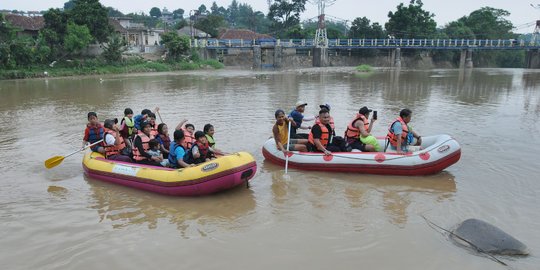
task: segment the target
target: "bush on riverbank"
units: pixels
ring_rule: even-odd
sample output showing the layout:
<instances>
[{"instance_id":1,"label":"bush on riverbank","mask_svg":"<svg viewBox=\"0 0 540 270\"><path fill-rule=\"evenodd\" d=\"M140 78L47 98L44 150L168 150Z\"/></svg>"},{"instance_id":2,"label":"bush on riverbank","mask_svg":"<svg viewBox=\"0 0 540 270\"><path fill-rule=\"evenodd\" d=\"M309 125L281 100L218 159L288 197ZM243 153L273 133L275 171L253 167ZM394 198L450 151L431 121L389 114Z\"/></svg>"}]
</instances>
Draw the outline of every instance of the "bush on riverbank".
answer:
<instances>
[{"instance_id":1,"label":"bush on riverbank","mask_svg":"<svg viewBox=\"0 0 540 270\"><path fill-rule=\"evenodd\" d=\"M169 71L188 70L207 69L211 68L216 69L224 68L224 65L216 60L204 60L185 62L166 62L158 61L130 60L120 64L110 64L98 59L91 59L89 60L81 60L63 61L56 64L52 67L48 66L34 66L22 69L18 69L0 70L0 79L18 79L31 78L50 77L73 76L105 74L139 73L142 72L160 72Z\"/></svg>"},{"instance_id":2,"label":"bush on riverbank","mask_svg":"<svg viewBox=\"0 0 540 270\"><path fill-rule=\"evenodd\" d=\"M356 69L357 71L362 72L366 72L368 73L373 71L373 67L370 67L372 66L365 64L363 64L356 67Z\"/></svg>"}]
</instances>

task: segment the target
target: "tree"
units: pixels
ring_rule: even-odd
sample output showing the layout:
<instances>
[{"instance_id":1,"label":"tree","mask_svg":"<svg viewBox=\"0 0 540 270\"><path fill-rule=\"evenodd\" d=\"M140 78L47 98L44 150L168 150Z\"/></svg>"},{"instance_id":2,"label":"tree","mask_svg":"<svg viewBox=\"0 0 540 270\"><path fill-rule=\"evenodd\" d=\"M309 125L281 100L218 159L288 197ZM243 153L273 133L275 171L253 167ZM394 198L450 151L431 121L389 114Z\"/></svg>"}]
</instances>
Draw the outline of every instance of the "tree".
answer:
<instances>
[{"instance_id":1,"label":"tree","mask_svg":"<svg viewBox=\"0 0 540 270\"><path fill-rule=\"evenodd\" d=\"M451 22L447 24L443 30L447 37L453 39L475 39L475 34L463 21L459 20L457 21Z\"/></svg>"},{"instance_id":2,"label":"tree","mask_svg":"<svg viewBox=\"0 0 540 270\"><path fill-rule=\"evenodd\" d=\"M385 25L386 31L390 34L394 35L397 38L430 38L434 36L436 32L436 23L433 18L435 15L427 11L423 10L423 4L421 0L410 0L410 4L406 7L401 2L397 7L397 11L388 13L389 20Z\"/></svg>"},{"instance_id":3,"label":"tree","mask_svg":"<svg viewBox=\"0 0 540 270\"><path fill-rule=\"evenodd\" d=\"M172 12L173 16L173 19L183 19L184 13L185 12L184 9L178 8L180 9L177 9Z\"/></svg>"},{"instance_id":4,"label":"tree","mask_svg":"<svg viewBox=\"0 0 540 270\"><path fill-rule=\"evenodd\" d=\"M458 20L459 23L471 29L477 39L496 39L513 38L515 35L511 32L513 25L511 22L504 18L510 15L508 11L500 9L496 9L489 7L485 7L474 11L468 16L463 17Z\"/></svg>"},{"instance_id":5,"label":"tree","mask_svg":"<svg viewBox=\"0 0 540 270\"><path fill-rule=\"evenodd\" d=\"M167 32L161 36L161 42L167 49L167 60L171 61L175 61L180 60L182 56L188 54L190 46L190 41L189 37L183 36L180 37L176 32Z\"/></svg>"},{"instance_id":6,"label":"tree","mask_svg":"<svg viewBox=\"0 0 540 270\"><path fill-rule=\"evenodd\" d=\"M376 23L371 24L370 20L366 16L361 18L357 18L353 21L349 30L348 37L351 38L374 39L378 39L385 38L386 36L385 32L380 24Z\"/></svg>"},{"instance_id":7,"label":"tree","mask_svg":"<svg viewBox=\"0 0 540 270\"><path fill-rule=\"evenodd\" d=\"M199 14L204 14L208 13L206 6L203 4L201 4L197 10L198 10Z\"/></svg>"},{"instance_id":8,"label":"tree","mask_svg":"<svg viewBox=\"0 0 540 270\"><path fill-rule=\"evenodd\" d=\"M108 15L108 10L97 0L73 0L75 4L74 8L68 12L70 18L75 24L80 25L86 25L94 39L101 43L106 42L110 34L113 30L109 23L107 13Z\"/></svg>"},{"instance_id":9,"label":"tree","mask_svg":"<svg viewBox=\"0 0 540 270\"><path fill-rule=\"evenodd\" d=\"M282 33L291 27L299 25L300 21L300 13L305 11L305 4L307 0L274 0L269 9L268 17L272 24L271 29L274 33ZM280 34L276 35L281 37Z\"/></svg>"},{"instance_id":10,"label":"tree","mask_svg":"<svg viewBox=\"0 0 540 270\"><path fill-rule=\"evenodd\" d=\"M71 10L75 5L74 1L72 0L69 1L64 3L64 7L63 5L64 11Z\"/></svg>"},{"instance_id":11,"label":"tree","mask_svg":"<svg viewBox=\"0 0 540 270\"><path fill-rule=\"evenodd\" d=\"M5 68L9 68L15 66L16 64L15 60L11 56L11 49L10 49L12 42L16 37L16 33L13 27L5 20L4 15L0 12L0 67Z\"/></svg>"},{"instance_id":12,"label":"tree","mask_svg":"<svg viewBox=\"0 0 540 270\"><path fill-rule=\"evenodd\" d=\"M123 17L124 15L123 13L116 9L112 7L107 7L108 15L108 17Z\"/></svg>"},{"instance_id":13,"label":"tree","mask_svg":"<svg viewBox=\"0 0 540 270\"><path fill-rule=\"evenodd\" d=\"M118 62L122 60L122 53L126 50L125 45L126 47L126 43L118 34L114 34L109 37L109 41L105 44L103 45L104 49L103 54L102 52L101 57L107 61L107 62L112 63Z\"/></svg>"},{"instance_id":14,"label":"tree","mask_svg":"<svg viewBox=\"0 0 540 270\"><path fill-rule=\"evenodd\" d=\"M79 25L69 22L67 28L67 32L64 41L64 46L68 54L77 54L84 49L88 47L93 38L90 31L86 25Z\"/></svg>"},{"instance_id":15,"label":"tree","mask_svg":"<svg viewBox=\"0 0 540 270\"><path fill-rule=\"evenodd\" d=\"M209 15L205 17L205 18L197 20L193 26L209 34L214 37L217 37L219 33L219 28L224 27L226 26L225 19L221 16L211 15Z\"/></svg>"},{"instance_id":16,"label":"tree","mask_svg":"<svg viewBox=\"0 0 540 270\"><path fill-rule=\"evenodd\" d=\"M161 10L157 7L152 7L149 13L151 17L158 18L160 18L162 15Z\"/></svg>"}]
</instances>

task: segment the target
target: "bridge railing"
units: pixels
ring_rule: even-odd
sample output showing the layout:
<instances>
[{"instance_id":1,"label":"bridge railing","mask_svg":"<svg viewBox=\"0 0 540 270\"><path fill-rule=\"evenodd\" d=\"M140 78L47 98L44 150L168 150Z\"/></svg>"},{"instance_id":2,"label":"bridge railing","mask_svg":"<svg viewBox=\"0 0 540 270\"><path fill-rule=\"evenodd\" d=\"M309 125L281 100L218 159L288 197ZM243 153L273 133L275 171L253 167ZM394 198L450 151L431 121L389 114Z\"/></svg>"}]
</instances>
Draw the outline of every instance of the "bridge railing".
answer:
<instances>
[{"instance_id":1,"label":"bridge railing","mask_svg":"<svg viewBox=\"0 0 540 270\"><path fill-rule=\"evenodd\" d=\"M532 42L523 40L509 39L414 39L328 39L328 48L402 48L451 49L475 48L482 49L513 49L540 48L539 42ZM270 47L280 46L288 48L314 48L315 44L313 39L212 39L192 39L190 42L191 47L220 48L252 48L253 46Z\"/></svg>"}]
</instances>

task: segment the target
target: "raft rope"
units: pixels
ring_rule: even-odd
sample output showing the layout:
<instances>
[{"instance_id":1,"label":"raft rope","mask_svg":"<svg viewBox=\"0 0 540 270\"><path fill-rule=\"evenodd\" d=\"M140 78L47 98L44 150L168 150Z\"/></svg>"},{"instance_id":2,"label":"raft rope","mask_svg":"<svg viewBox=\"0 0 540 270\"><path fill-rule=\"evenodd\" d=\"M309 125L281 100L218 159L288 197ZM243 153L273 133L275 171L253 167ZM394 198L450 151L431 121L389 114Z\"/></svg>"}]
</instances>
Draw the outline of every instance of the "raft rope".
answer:
<instances>
[{"instance_id":1,"label":"raft rope","mask_svg":"<svg viewBox=\"0 0 540 270\"><path fill-rule=\"evenodd\" d=\"M386 160L394 160L416 156L427 153L431 152L443 144L448 142L449 141L454 140L452 139L447 139L447 140L427 151L423 152L418 151L418 153L409 155L404 155L396 156ZM347 156L336 154L332 154L332 156L338 157L346 159L359 160L373 161L375 159L373 158L367 158L357 157ZM298 152L294 152L293 151L294 155L307 156L315 156L312 154L305 154ZM377 152L363 152L366 153L379 153ZM358 152L356 153L360 153L362 152ZM354 153L356 152L351 152Z\"/></svg>"},{"instance_id":2,"label":"raft rope","mask_svg":"<svg viewBox=\"0 0 540 270\"><path fill-rule=\"evenodd\" d=\"M493 255L483 250L469 241L451 231L448 230L434 223L425 217L424 215L420 214L421 217L427 222L429 226L435 230L437 230L438 229L448 233L453 236L465 242L475 249L477 252L485 254L493 260L505 266L509 266L506 263L497 258ZM441 234L445 235L442 233L441 233Z\"/></svg>"}]
</instances>

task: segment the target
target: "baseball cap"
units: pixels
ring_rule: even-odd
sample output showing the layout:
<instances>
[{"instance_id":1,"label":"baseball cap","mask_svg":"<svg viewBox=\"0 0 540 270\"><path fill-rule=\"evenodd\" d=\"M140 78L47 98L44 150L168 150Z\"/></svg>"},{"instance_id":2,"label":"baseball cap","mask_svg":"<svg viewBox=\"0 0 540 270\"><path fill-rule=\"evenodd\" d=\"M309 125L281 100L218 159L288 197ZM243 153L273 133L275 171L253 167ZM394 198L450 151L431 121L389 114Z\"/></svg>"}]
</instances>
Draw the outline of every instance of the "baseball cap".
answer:
<instances>
[{"instance_id":1,"label":"baseball cap","mask_svg":"<svg viewBox=\"0 0 540 270\"><path fill-rule=\"evenodd\" d=\"M359 109L359 111L360 114L366 114L370 112L372 112L372 111L371 109L367 109L369 108L365 106Z\"/></svg>"},{"instance_id":2,"label":"baseball cap","mask_svg":"<svg viewBox=\"0 0 540 270\"><path fill-rule=\"evenodd\" d=\"M324 104L318 106L322 109L325 108L330 111L331 107L328 103Z\"/></svg>"},{"instance_id":3,"label":"baseball cap","mask_svg":"<svg viewBox=\"0 0 540 270\"><path fill-rule=\"evenodd\" d=\"M296 107L306 106L307 104L307 103L303 101L299 101L296 103Z\"/></svg>"}]
</instances>

